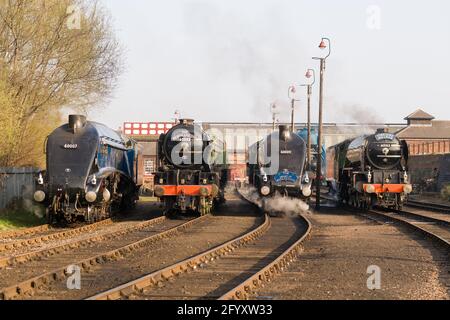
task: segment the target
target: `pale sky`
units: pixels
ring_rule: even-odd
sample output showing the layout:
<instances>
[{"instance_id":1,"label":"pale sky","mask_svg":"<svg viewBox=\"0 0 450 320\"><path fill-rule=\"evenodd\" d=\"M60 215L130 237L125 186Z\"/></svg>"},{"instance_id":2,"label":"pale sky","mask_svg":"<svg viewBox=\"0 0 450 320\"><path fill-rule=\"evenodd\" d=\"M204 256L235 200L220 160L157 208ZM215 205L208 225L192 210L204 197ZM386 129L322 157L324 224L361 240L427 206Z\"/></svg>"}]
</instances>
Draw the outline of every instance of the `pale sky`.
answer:
<instances>
[{"instance_id":1,"label":"pale sky","mask_svg":"<svg viewBox=\"0 0 450 320\"><path fill-rule=\"evenodd\" d=\"M199 121L252 122L271 122L270 105L275 100L280 105L282 122L289 119L287 92L290 84L306 82L304 75L308 67L318 68L318 62L311 60L311 56L323 54L318 48L322 35L331 38L333 51L327 62L324 119L328 122L403 122L404 117L419 107L441 119L450 119L450 0L411 1L401 0L380 1L352 0L170 0L166 1L132 0L102 0L112 15L117 35L125 50L126 71L121 78L113 99L105 108L90 115L95 120L116 128L126 121L169 121L177 108L185 116ZM296 121L305 121L306 94L300 90ZM313 110L317 110L317 84L314 90ZM381 20L375 16L378 7Z\"/></svg>"}]
</instances>

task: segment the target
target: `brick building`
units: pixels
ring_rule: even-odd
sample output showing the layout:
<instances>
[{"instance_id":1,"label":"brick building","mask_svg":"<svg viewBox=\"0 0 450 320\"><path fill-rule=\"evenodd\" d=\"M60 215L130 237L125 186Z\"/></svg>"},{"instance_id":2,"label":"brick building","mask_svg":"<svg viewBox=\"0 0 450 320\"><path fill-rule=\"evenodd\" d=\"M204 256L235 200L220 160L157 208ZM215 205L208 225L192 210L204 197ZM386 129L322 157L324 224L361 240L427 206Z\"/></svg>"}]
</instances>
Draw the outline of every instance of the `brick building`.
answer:
<instances>
[{"instance_id":1,"label":"brick building","mask_svg":"<svg viewBox=\"0 0 450 320\"><path fill-rule=\"evenodd\" d=\"M450 121L439 121L427 113L421 110L417 110L405 118L407 123L395 123L389 124L381 123L365 124L349 123L345 124L329 123L324 123L323 138L327 148L348 139L362 135L374 133L378 128L385 128L388 132L397 133L399 137L407 141L412 155L421 154L427 154L450 153ZM248 143L271 132L273 124L269 123L222 123L206 122L200 123L204 130L214 129L226 136L231 134L235 136L234 142L228 142L228 159L230 166L230 180L244 180L246 176L247 148ZM124 122L123 132L139 142L140 147L139 166L141 183L149 189L153 189L153 174L157 169L157 142L160 134L165 133L173 127L173 122ZM296 123L296 131L306 127L306 123ZM313 124L313 128L318 125Z\"/></svg>"},{"instance_id":2,"label":"brick building","mask_svg":"<svg viewBox=\"0 0 450 320\"><path fill-rule=\"evenodd\" d=\"M165 133L172 128L173 123L167 122L125 122L122 131L125 134L138 142L139 149L138 162L138 184L142 185L145 189L153 190L154 184L154 177L153 173L157 170L157 161L158 157L157 142L160 135Z\"/></svg>"},{"instance_id":3,"label":"brick building","mask_svg":"<svg viewBox=\"0 0 450 320\"><path fill-rule=\"evenodd\" d=\"M420 109L419 109L414 112L405 118L407 122L407 126L397 132L398 137L407 141L409 148L410 155L417 155L440 154L450 153L450 121L442 120L437 120L431 115Z\"/></svg>"}]
</instances>

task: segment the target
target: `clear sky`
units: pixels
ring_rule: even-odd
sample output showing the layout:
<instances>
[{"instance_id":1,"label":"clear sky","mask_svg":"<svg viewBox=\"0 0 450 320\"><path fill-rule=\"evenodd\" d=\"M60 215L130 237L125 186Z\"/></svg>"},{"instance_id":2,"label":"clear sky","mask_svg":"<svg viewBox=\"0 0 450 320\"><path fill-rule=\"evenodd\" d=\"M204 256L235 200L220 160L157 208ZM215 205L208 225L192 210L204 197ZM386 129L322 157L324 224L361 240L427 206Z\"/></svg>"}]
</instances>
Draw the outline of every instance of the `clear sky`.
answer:
<instances>
[{"instance_id":1,"label":"clear sky","mask_svg":"<svg viewBox=\"0 0 450 320\"><path fill-rule=\"evenodd\" d=\"M419 107L441 119L450 119L450 0L411 1L401 0L311 0L307 1L293 0L102 0L114 19L114 27L125 51L126 68L113 99L106 107L90 116L115 128L125 121L166 121L171 119L175 110L180 110L183 116L201 121L254 122L270 122L270 102L277 101L283 122L289 119L287 92L289 84L305 82L304 73L309 66L318 69L318 62L312 60L311 56L323 54L317 47L322 36L331 37L333 51L327 62L324 119L331 122L403 122L404 117ZM305 95L302 90L298 95L297 121L305 121ZM313 107L316 111L318 86L316 86Z\"/></svg>"}]
</instances>

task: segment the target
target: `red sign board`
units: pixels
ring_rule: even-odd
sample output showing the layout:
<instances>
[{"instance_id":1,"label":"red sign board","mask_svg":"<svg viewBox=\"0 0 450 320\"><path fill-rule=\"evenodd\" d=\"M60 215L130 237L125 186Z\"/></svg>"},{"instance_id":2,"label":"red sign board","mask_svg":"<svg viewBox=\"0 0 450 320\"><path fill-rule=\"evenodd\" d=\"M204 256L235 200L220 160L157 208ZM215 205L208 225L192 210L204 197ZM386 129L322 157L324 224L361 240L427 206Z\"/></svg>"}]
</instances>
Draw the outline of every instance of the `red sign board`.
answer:
<instances>
[{"instance_id":1,"label":"red sign board","mask_svg":"<svg viewBox=\"0 0 450 320\"><path fill-rule=\"evenodd\" d=\"M173 123L165 122L125 122L123 128L123 133L127 135L141 136L154 135L159 135L167 133L174 125Z\"/></svg>"}]
</instances>

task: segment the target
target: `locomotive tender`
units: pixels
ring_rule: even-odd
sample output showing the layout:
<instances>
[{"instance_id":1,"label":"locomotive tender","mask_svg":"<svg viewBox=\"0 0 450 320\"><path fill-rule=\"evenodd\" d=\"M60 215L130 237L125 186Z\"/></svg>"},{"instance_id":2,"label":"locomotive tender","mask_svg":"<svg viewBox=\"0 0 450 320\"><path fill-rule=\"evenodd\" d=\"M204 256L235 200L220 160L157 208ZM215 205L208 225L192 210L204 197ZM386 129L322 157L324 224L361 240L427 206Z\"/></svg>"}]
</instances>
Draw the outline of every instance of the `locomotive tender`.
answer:
<instances>
[{"instance_id":1,"label":"locomotive tender","mask_svg":"<svg viewBox=\"0 0 450 320\"><path fill-rule=\"evenodd\" d=\"M333 166L334 178L337 183L339 197L341 201L358 208L367 209L377 206L397 210L401 210L406 198L413 190L409 180L408 167L408 148L406 142L399 140L394 134L386 132L380 128L375 134L361 136L355 139L350 139L328 149Z\"/></svg>"},{"instance_id":2,"label":"locomotive tender","mask_svg":"<svg viewBox=\"0 0 450 320\"><path fill-rule=\"evenodd\" d=\"M65 221L69 223L79 220L90 222L98 221L108 217L117 210L132 207L138 199L137 174L137 148L134 141L100 123L86 121L86 117L78 115L70 115L68 123L54 130L48 137L46 144L46 171L39 173L34 199L37 203L44 204L47 208L47 218L50 223Z\"/></svg>"},{"instance_id":3,"label":"locomotive tender","mask_svg":"<svg viewBox=\"0 0 450 320\"><path fill-rule=\"evenodd\" d=\"M249 161L247 165L247 171L249 178L249 184L253 185L258 191L263 200L274 196L278 194L282 196L300 198L304 200L309 199L312 193L310 176L306 169L307 165L306 160L306 143L298 134L291 133L288 126L281 125L278 132L274 132L262 140L249 147ZM273 143L278 144L278 147L271 144Z\"/></svg>"},{"instance_id":4,"label":"locomotive tender","mask_svg":"<svg viewBox=\"0 0 450 320\"><path fill-rule=\"evenodd\" d=\"M228 167L226 163L226 148L225 143L209 135L191 119L181 119L179 123L169 130L166 134L162 134L158 141L158 170L155 174L155 195L165 202L165 214L169 216L178 213L193 212L202 215L210 214L216 205L224 202L224 190L228 181Z\"/></svg>"}]
</instances>

